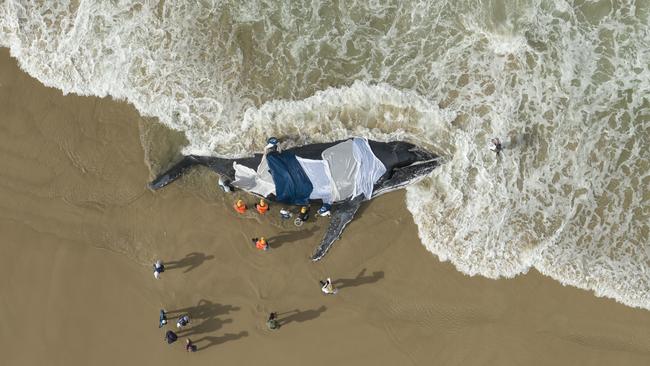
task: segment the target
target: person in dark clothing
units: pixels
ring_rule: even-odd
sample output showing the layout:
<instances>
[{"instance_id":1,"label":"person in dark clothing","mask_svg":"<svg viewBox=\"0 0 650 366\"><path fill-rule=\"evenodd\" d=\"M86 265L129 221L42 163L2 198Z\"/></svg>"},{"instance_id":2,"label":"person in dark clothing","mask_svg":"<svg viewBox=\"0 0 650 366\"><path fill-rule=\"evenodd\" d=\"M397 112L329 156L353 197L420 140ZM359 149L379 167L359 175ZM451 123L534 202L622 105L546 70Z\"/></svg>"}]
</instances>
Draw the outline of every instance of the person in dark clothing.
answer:
<instances>
[{"instance_id":1,"label":"person in dark clothing","mask_svg":"<svg viewBox=\"0 0 650 366\"><path fill-rule=\"evenodd\" d=\"M190 323L190 318L188 314L186 314L181 316L180 316L177 323L177 328L182 328L186 326Z\"/></svg>"},{"instance_id":2,"label":"person in dark clothing","mask_svg":"<svg viewBox=\"0 0 650 366\"><path fill-rule=\"evenodd\" d=\"M173 331L169 330L166 332L165 339L168 344L171 344L175 342L178 338L178 336Z\"/></svg>"},{"instance_id":3,"label":"person in dark clothing","mask_svg":"<svg viewBox=\"0 0 650 366\"><path fill-rule=\"evenodd\" d=\"M164 265L161 260L159 260L155 262L153 266L154 272L154 276L157 280L159 278L161 273L165 271Z\"/></svg>"},{"instance_id":4,"label":"person in dark clothing","mask_svg":"<svg viewBox=\"0 0 650 366\"><path fill-rule=\"evenodd\" d=\"M166 311L165 313L164 309L160 309L159 320L159 328L162 328L167 322Z\"/></svg>"},{"instance_id":5,"label":"person in dark clothing","mask_svg":"<svg viewBox=\"0 0 650 366\"><path fill-rule=\"evenodd\" d=\"M188 338L186 341L186 345L185 348L187 352L194 352L197 350L197 346Z\"/></svg>"},{"instance_id":6,"label":"person in dark clothing","mask_svg":"<svg viewBox=\"0 0 650 366\"><path fill-rule=\"evenodd\" d=\"M280 326L279 322L277 318L277 313L275 312L271 312L267 321L267 325L269 329L274 330L278 329Z\"/></svg>"},{"instance_id":7,"label":"person in dark clothing","mask_svg":"<svg viewBox=\"0 0 650 366\"><path fill-rule=\"evenodd\" d=\"M298 214L298 216L294 221L294 225L300 227L305 222L306 222L309 217L309 210L307 206L302 206Z\"/></svg>"},{"instance_id":8,"label":"person in dark clothing","mask_svg":"<svg viewBox=\"0 0 650 366\"><path fill-rule=\"evenodd\" d=\"M299 213L298 218L303 221L307 221L309 217L309 208L306 206L302 206Z\"/></svg>"},{"instance_id":9,"label":"person in dark clothing","mask_svg":"<svg viewBox=\"0 0 650 366\"><path fill-rule=\"evenodd\" d=\"M498 138L494 138L491 140L492 146L489 148L493 151L498 155L500 154L500 153L503 149L503 147L499 139Z\"/></svg>"}]
</instances>

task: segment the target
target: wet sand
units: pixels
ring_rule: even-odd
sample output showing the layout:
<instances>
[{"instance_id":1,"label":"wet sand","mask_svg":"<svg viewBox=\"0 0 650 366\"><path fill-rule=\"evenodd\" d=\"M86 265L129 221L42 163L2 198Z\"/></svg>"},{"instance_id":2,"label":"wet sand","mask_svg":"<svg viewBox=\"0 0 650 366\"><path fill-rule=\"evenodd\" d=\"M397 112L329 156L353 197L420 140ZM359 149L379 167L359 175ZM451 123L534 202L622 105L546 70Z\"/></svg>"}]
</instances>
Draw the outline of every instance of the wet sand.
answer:
<instances>
[{"instance_id":1,"label":"wet sand","mask_svg":"<svg viewBox=\"0 0 650 366\"><path fill-rule=\"evenodd\" d=\"M496 281L478 277L469 278L423 249L401 191L367 202L325 259L315 265L308 260L328 221L314 218L299 230L277 218L277 206L268 218L249 213L241 218L229 207L235 197L223 195L215 186L216 176L199 172L160 191L151 193L145 186L150 178L140 137L152 131L149 120L141 118L131 105L113 100L61 94L22 73L5 49L0 54L0 229L3 234L0 249L0 347L3 365L170 365L187 364L345 365L563 365L646 365L650 363L650 314L558 283L533 271L513 279ZM176 344L163 343L164 331L158 328L158 309L188 311L194 320ZM338 281L340 292L335 296L322 296L317 280L328 276ZM256 252L248 239L261 234L271 238L271 252ZM281 312L282 328L274 333L266 329L265 318L270 311ZM168 269L156 282L150 266L157 257L168 263ZM200 352L187 354L183 346L186 335L196 342Z\"/></svg>"}]
</instances>

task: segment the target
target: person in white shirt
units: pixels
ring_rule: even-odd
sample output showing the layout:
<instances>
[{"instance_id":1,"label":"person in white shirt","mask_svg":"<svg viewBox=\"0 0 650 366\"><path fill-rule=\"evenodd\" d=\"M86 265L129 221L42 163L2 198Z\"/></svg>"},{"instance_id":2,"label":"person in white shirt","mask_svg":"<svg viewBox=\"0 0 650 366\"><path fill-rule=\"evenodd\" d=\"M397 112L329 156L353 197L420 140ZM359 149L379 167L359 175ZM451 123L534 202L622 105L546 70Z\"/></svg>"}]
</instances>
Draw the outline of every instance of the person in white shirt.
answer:
<instances>
[{"instance_id":1,"label":"person in white shirt","mask_svg":"<svg viewBox=\"0 0 650 366\"><path fill-rule=\"evenodd\" d=\"M161 260L157 260L154 264L153 266L154 272L154 277L157 279L159 279L161 273L164 272L164 265Z\"/></svg>"},{"instance_id":2,"label":"person in white shirt","mask_svg":"<svg viewBox=\"0 0 650 366\"><path fill-rule=\"evenodd\" d=\"M325 281L319 281L321 285L321 290L326 294L336 294L338 290L334 287L332 283L331 278L328 277Z\"/></svg>"},{"instance_id":3,"label":"person in white shirt","mask_svg":"<svg viewBox=\"0 0 650 366\"><path fill-rule=\"evenodd\" d=\"M188 325L190 321L189 315L185 314L180 317L177 323L177 328L182 328Z\"/></svg>"}]
</instances>

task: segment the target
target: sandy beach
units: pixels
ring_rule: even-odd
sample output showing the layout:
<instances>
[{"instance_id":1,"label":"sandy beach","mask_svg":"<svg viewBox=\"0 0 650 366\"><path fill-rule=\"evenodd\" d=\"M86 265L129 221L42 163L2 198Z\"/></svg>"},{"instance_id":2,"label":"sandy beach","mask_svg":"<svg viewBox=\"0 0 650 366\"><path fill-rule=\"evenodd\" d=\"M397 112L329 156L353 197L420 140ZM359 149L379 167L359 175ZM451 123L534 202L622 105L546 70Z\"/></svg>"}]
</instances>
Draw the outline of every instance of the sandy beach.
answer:
<instances>
[{"instance_id":1,"label":"sandy beach","mask_svg":"<svg viewBox=\"0 0 650 366\"><path fill-rule=\"evenodd\" d=\"M47 88L20 70L5 48L0 54L0 227L3 234L0 246L0 355L2 365L255 365L650 365L650 313L561 284L534 271L511 279L494 280L465 276L424 249L404 200L404 192L392 193L366 203L327 257L316 265L308 259L325 228L327 218L312 219L299 230L279 220L275 206L266 218L249 212L242 218L229 207L237 196L253 204L253 197L243 195L227 196L218 189L215 176L199 171L180 182L155 193L146 188L150 177L141 140L153 121L140 117L132 106L115 100L69 95ZM188 311L193 320L178 342L168 346L163 340L164 330L158 328L158 312L162 307L176 315ZM317 281L330 275L341 290L336 296L323 296ZM250 238L262 235L270 237L272 250L260 253L250 245ZM264 323L270 311L279 311L282 328L272 333ZM150 266L156 258L169 264L159 281L154 279ZM187 336L198 345L198 353L186 353L183 346ZM173 155L174 151L156 153Z\"/></svg>"}]
</instances>

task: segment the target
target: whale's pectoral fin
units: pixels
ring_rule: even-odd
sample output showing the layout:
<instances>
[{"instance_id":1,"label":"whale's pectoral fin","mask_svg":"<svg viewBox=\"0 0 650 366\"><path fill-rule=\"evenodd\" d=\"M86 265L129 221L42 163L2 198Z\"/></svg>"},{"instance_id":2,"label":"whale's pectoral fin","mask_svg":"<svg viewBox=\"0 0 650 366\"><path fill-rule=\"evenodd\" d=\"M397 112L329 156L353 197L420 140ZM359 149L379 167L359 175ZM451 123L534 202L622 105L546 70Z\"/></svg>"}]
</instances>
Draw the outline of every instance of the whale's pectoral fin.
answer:
<instances>
[{"instance_id":1,"label":"whale's pectoral fin","mask_svg":"<svg viewBox=\"0 0 650 366\"><path fill-rule=\"evenodd\" d=\"M364 199L364 195L360 195L352 199L348 200L338 204L334 204L331 209L330 223L324 236L320 244L312 256L312 261L318 261L325 255L335 241L339 239L345 227L354 217Z\"/></svg>"}]
</instances>

